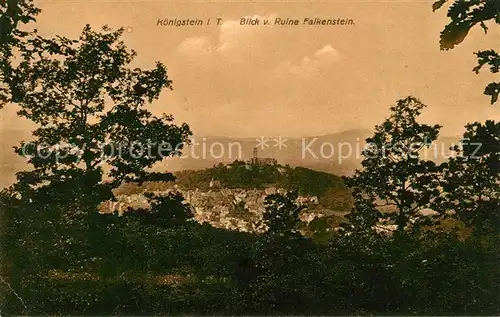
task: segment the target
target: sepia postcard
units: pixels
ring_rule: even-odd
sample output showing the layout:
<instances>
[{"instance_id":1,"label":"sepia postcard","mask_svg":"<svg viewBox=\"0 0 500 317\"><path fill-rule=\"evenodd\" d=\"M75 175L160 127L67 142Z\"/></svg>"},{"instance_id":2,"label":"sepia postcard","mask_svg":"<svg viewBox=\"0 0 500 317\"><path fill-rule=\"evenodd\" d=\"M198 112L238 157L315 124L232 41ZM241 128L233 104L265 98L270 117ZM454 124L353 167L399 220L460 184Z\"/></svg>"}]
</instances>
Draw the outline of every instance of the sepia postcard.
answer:
<instances>
[{"instance_id":1,"label":"sepia postcard","mask_svg":"<svg viewBox=\"0 0 500 317\"><path fill-rule=\"evenodd\" d=\"M324 0L187 1L147 0L0 0L0 314L6 316L213 315L357 315L500 315L500 157L500 0Z\"/></svg>"}]
</instances>

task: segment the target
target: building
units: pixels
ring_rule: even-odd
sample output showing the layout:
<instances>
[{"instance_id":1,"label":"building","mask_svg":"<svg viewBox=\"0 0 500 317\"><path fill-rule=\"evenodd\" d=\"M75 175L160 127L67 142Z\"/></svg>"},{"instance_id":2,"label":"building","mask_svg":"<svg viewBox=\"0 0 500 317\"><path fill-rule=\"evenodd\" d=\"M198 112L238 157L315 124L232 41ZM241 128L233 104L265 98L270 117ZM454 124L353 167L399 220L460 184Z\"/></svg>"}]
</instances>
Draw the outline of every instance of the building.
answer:
<instances>
[{"instance_id":1,"label":"building","mask_svg":"<svg viewBox=\"0 0 500 317\"><path fill-rule=\"evenodd\" d=\"M254 147L253 149L253 153L252 158L249 163L252 165L275 165L277 164L277 160L273 158L259 158L258 155L258 148Z\"/></svg>"},{"instance_id":2,"label":"building","mask_svg":"<svg viewBox=\"0 0 500 317\"><path fill-rule=\"evenodd\" d=\"M209 184L209 188L220 188L221 186L220 181L216 180L215 180L212 178Z\"/></svg>"}]
</instances>

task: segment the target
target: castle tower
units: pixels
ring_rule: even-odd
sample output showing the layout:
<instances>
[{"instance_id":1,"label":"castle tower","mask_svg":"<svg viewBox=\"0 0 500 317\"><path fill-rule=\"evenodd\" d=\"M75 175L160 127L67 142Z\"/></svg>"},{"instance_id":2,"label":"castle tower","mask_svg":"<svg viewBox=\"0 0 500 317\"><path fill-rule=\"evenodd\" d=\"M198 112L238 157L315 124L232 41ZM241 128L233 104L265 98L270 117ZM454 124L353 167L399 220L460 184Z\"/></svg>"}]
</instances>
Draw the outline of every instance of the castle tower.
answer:
<instances>
[{"instance_id":1,"label":"castle tower","mask_svg":"<svg viewBox=\"0 0 500 317\"><path fill-rule=\"evenodd\" d=\"M259 148L255 147L253 149L252 164L257 164L258 162L258 149Z\"/></svg>"}]
</instances>

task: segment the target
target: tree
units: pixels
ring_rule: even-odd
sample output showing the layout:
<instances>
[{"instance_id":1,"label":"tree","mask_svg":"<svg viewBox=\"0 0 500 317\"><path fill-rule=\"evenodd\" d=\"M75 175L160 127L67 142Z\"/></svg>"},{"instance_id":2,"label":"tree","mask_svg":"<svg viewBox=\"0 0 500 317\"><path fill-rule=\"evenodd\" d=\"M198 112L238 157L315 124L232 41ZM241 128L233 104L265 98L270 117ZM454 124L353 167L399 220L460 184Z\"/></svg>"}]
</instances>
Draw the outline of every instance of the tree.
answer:
<instances>
[{"instance_id":1,"label":"tree","mask_svg":"<svg viewBox=\"0 0 500 317\"><path fill-rule=\"evenodd\" d=\"M169 115L155 116L145 107L158 98L163 89L172 87L165 66L158 62L154 69L144 70L129 66L136 54L128 49L119 39L124 30L113 31L106 27L100 32L95 32L87 24L78 40L59 37L48 39L37 36L29 37L21 47L18 66L10 65L9 84L12 92L11 100L20 106L18 114L36 123L38 127L33 133L34 141L17 147L15 152L27 158L33 169L17 173L18 182L4 193L8 200L9 213L5 213L7 238L17 243L2 244L2 249L20 255L12 258L9 271L14 289L30 290L46 276L47 270L56 268L85 270L100 265L109 266L108 253L100 247L110 235L106 234L104 217L96 213L102 200L113 199L112 190L125 182L166 181L175 179L170 173L155 173L146 171L155 163L167 157L179 154L191 133L187 125L176 126ZM152 198L153 211L149 219L161 221L162 227L169 221L177 223L188 220L191 215L179 196ZM36 257L38 261L25 261L30 257Z\"/></svg>"},{"instance_id":2,"label":"tree","mask_svg":"<svg viewBox=\"0 0 500 317\"><path fill-rule=\"evenodd\" d=\"M500 231L500 136L500 123L489 120L483 124L478 122L467 125L463 138L461 147L455 147L456 156L442 164L443 172L441 184L443 192L439 200L435 202L435 208L445 212L453 212L456 218L464 222L469 226L482 231L486 230L496 232Z\"/></svg>"},{"instance_id":3,"label":"tree","mask_svg":"<svg viewBox=\"0 0 500 317\"><path fill-rule=\"evenodd\" d=\"M349 211L352 207L353 204L352 193L349 189L343 188L330 187L326 191L324 195L319 198L319 204L326 208L337 211Z\"/></svg>"},{"instance_id":4,"label":"tree","mask_svg":"<svg viewBox=\"0 0 500 317\"><path fill-rule=\"evenodd\" d=\"M267 233L282 236L292 236L297 234L297 226L300 222L299 213L306 207L296 202L298 195L297 191L289 191L285 195L277 194L271 194L265 198L265 211L263 215L263 223L267 228Z\"/></svg>"},{"instance_id":5,"label":"tree","mask_svg":"<svg viewBox=\"0 0 500 317\"><path fill-rule=\"evenodd\" d=\"M13 55L12 48L23 45L23 40L29 33L20 29L19 25L28 23L35 20L36 15L42 11L32 4L32 0L5 0L0 2L0 88L0 109L8 102L11 101L10 81L11 67L11 62Z\"/></svg>"},{"instance_id":6,"label":"tree","mask_svg":"<svg viewBox=\"0 0 500 317\"><path fill-rule=\"evenodd\" d=\"M151 210L149 211L142 209L137 210L134 212L130 212L129 215L138 216L145 219L148 224L152 226L157 226L163 228L168 228L174 226L184 225L193 218L194 215L191 209L191 206L184 202L184 197L178 192L174 193L170 192L168 195L158 196L148 192L145 196L149 198L151 205Z\"/></svg>"},{"instance_id":7,"label":"tree","mask_svg":"<svg viewBox=\"0 0 500 317\"><path fill-rule=\"evenodd\" d=\"M381 221L394 221L397 226L397 232L399 236L404 236L406 226L419 217L419 211L428 206L439 193L437 187L438 183L436 175L438 171L434 162L420 159L420 151L436 140L440 127L439 125L430 126L416 121L425 105L412 96L398 101L396 105L391 107L391 115L381 124L376 126L374 136L367 139L367 146L362 153L365 158L362 162L363 170L357 170L354 176L345 178L346 184L356 190L356 196L355 207L361 205L367 210L376 210L380 207L388 207L395 208L395 212L380 213ZM356 207L352 212L358 213Z\"/></svg>"},{"instance_id":8,"label":"tree","mask_svg":"<svg viewBox=\"0 0 500 317\"><path fill-rule=\"evenodd\" d=\"M384 216L377 208L374 197L369 198L363 195L359 189L356 189L353 194L354 204L350 212L346 217L347 221L340 224L340 241L345 250L360 252L365 252L369 253L380 243L382 236L378 234L376 228L380 219Z\"/></svg>"},{"instance_id":9,"label":"tree","mask_svg":"<svg viewBox=\"0 0 500 317\"><path fill-rule=\"evenodd\" d=\"M27 33L18 29L19 23L25 24L35 20L35 16L41 12L40 9L35 7L32 0L7 0L0 3L1 16L0 17L0 42L2 45L11 43L16 41L18 37L27 35Z\"/></svg>"},{"instance_id":10,"label":"tree","mask_svg":"<svg viewBox=\"0 0 500 317\"><path fill-rule=\"evenodd\" d=\"M440 46L442 50L448 50L453 48L464 40L470 30L476 25L480 25L486 34L488 28L485 22L492 20L500 25L500 2L496 0L455 0L449 9L447 15L451 20L441 33L440 40ZM489 65L491 73L498 73L500 66L500 55L494 49L475 52L478 59L478 65L472 70L478 74L482 66ZM500 82L491 82L485 89L484 94L491 96L491 104L493 104L498 100L498 96L500 92ZM433 11L440 9L449 0L438 0L433 5Z\"/></svg>"},{"instance_id":11,"label":"tree","mask_svg":"<svg viewBox=\"0 0 500 317\"><path fill-rule=\"evenodd\" d=\"M292 312L296 312L305 307L301 301L305 301L309 275L304 272L313 272L307 268L308 262L306 258L307 251L311 246L309 240L303 238L298 231L298 226L300 222L299 214L306 207L296 202L298 195L298 191L290 191L285 194L273 194L265 197L265 210L262 223L268 228L266 232L258 237L254 247L254 279L249 287L252 292L252 304L257 313Z\"/></svg>"},{"instance_id":12,"label":"tree","mask_svg":"<svg viewBox=\"0 0 500 317\"><path fill-rule=\"evenodd\" d=\"M94 32L88 24L77 41L62 37L47 39L37 36L28 40L26 47L21 47L22 61L12 72L12 82L16 92L12 98L21 108L17 114L36 123L39 127L33 132L35 142L23 143L15 151L33 165L33 170L17 173L18 181L14 190L30 193L39 192L41 187L56 183L72 182L79 184L81 193L89 196L96 203L112 197L111 190L124 182L167 181L175 179L169 174L147 172L147 168L166 157L178 155L191 134L188 124L177 126L173 123L173 117L165 114L159 117L153 115L145 106L156 100L164 88L173 88L165 66L157 61L155 68L147 70L128 68L136 55L135 51L129 51L120 39L124 29L113 31L105 26L101 32ZM110 169L106 175L103 168L106 164Z\"/></svg>"}]
</instances>

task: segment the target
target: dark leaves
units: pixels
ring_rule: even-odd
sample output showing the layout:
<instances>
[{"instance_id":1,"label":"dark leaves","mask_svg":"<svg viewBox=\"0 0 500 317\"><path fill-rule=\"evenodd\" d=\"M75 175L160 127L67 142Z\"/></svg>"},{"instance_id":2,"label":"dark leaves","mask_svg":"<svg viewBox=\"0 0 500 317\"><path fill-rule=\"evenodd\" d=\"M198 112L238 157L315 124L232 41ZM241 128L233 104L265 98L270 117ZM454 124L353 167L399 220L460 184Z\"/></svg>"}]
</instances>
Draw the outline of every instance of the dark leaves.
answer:
<instances>
[{"instance_id":1,"label":"dark leaves","mask_svg":"<svg viewBox=\"0 0 500 317\"><path fill-rule=\"evenodd\" d=\"M500 91L500 83L491 83L485 88L484 93L486 95L491 96L491 104L493 105L498 99L498 98Z\"/></svg>"},{"instance_id":2,"label":"dark leaves","mask_svg":"<svg viewBox=\"0 0 500 317\"><path fill-rule=\"evenodd\" d=\"M447 15L450 19L449 24L445 26L440 37L440 46L442 50L447 50L452 49L466 38L469 32L475 25L479 24L486 34L488 28L484 22L493 20L500 25L500 2L495 0L456 0L450 7ZM499 66L499 60L498 53L492 50L482 51L476 53L478 59L478 66L474 67L474 72L478 73L482 66L486 64L490 64L490 71L497 74ZM498 87L496 83L491 83L486 88L484 94L491 96L491 104L494 104L498 99ZM433 5L433 11L438 9L448 0L438 0Z\"/></svg>"},{"instance_id":3,"label":"dark leaves","mask_svg":"<svg viewBox=\"0 0 500 317\"><path fill-rule=\"evenodd\" d=\"M306 207L299 204L296 201L299 192L291 191L284 195L280 194L274 194L267 196L264 203L265 205L265 211L263 215L263 224L268 228L267 233L280 236L292 236L297 234L297 226L300 221L299 217L300 211Z\"/></svg>"},{"instance_id":4,"label":"dark leaves","mask_svg":"<svg viewBox=\"0 0 500 317\"><path fill-rule=\"evenodd\" d=\"M499 72L500 66L500 55L496 52L493 50L489 50L485 51L480 51L474 54L477 56L478 60L478 66L476 66L473 70L474 72L479 73L479 70L485 65L489 65L490 67L490 72L495 73Z\"/></svg>"},{"instance_id":5,"label":"dark leaves","mask_svg":"<svg viewBox=\"0 0 500 317\"><path fill-rule=\"evenodd\" d=\"M101 31L95 31L87 24L78 40L58 36L48 39L38 36L31 37L26 41L27 45L21 47L22 59L19 65L9 73L9 84L15 93L13 97L20 107L18 114L39 125L33 133L34 142L23 144L15 150L18 154L25 157L32 166L33 171L18 173L18 184L13 188L23 196L36 195L48 204L52 202L66 206L81 203L95 212L99 203L105 199L110 199L111 191L123 182L174 181L172 174L151 172L146 170L162 159L180 154L191 133L187 124L175 125L171 115L155 116L145 107L152 101L158 98L163 88L171 88L171 81L168 77L166 67L159 62L150 70L129 67L136 53L129 50L120 39L124 29L114 31L105 26ZM179 208L184 212L185 208L157 198L153 208ZM102 166L109 167L106 175Z\"/></svg>"},{"instance_id":6,"label":"dark leaves","mask_svg":"<svg viewBox=\"0 0 500 317\"><path fill-rule=\"evenodd\" d=\"M443 4L447 2L449 0L439 0L435 2L434 2L432 7L433 9L433 11L435 11L441 8Z\"/></svg>"},{"instance_id":7,"label":"dark leaves","mask_svg":"<svg viewBox=\"0 0 500 317\"><path fill-rule=\"evenodd\" d=\"M412 96L399 100L395 106L391 107L391 115L381 124L376 126L374 136L366 140L371 147L364 151L363 171L359 171L353 176L346 179L348 186L353 188L358 192L355 196L355 205L350 215L350 230L359 231L366 235L370 233L374 234L373 228L378 221L385 222L395 219L399 232L403 233L411 218L417 216L417 211L427 207L439 195L436 191L438 184L436 180L439 170L433 162L420 159L420 151L425 147L430 145L436 140L440 127L439 125L432 126L418 123L417 119L425 105ZM380 213L377 208L382 206L392 206L396 209L389 213Z\"/></svg>"},{"instance_id":8,"label":"dark leaves","mask_svg":"<svg viewBox=\"0 0 500 317\"><path fill-rule=\"evenodd\" d=\"M500 223L495 220L498 216L498 207L500 188L500 124L489 120L484 123L475 123L466 125L466 131L463 136L462 146L456 149L457 156L450 159L446 164L442 164L442 176L440 182L442 190L442 199L436 202L434 207L442 212L454 212L457 218L477 230L497 230Z\"/></svg>"},{"instance_id":9,"label":"dark leaves","mask_svg":"<svg viewBox=\"0 0 500 317\"><path fill-rule=\"evenodd\" d=\"M18 87L10 81L12 74L12 50L14 47L21 48L25 45L25 37L30 34L19 29L19 24L25 24L35 20L36 15L42 10L35 7L30 0L4 0L0 2L0 92L0 108L15 99L19 92Z\"/></svg>"}]
</instances>

